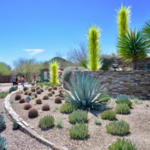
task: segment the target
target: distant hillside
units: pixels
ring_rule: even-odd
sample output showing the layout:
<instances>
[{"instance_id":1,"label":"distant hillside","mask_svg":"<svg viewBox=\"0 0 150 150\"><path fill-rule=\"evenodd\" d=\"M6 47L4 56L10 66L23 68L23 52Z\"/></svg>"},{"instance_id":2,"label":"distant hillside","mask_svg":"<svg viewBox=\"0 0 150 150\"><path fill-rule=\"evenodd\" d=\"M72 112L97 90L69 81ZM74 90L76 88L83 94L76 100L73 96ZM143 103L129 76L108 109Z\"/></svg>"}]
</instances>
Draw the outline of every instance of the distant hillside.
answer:
<instances>
[{"instance_id":1,"label":"distant hillside","mask_svg":"<svg viewBox=\"0 0 150 150\"><path fill-rule=\"evenodd\" d=\"M44 68L49 68L49 62L52 62L50 61L55 60L59 62L60 66L61 69L65 69L66 67L73 66L79 66L79 64L75 64L71 62L64 59L64 58L59 57L55 57L53 58L49 61L44 63L44 65L45 63Z\"/></svg>"}]
</instances>

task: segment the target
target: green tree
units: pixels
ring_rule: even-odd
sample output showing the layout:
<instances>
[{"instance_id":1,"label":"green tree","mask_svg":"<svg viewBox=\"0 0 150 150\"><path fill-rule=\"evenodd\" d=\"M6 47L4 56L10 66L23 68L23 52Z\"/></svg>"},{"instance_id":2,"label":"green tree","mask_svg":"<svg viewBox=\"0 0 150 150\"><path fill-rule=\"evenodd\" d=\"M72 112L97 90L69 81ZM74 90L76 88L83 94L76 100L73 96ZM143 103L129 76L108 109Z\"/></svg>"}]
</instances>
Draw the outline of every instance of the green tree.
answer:
<instances>
[{"instance_id":1,"label":"green tree","mask_svg":"<svg viewBox=\"0 0 150 150\"><path fill-rule=\"evenodd\" d=\"M11 70L10 66L2 62L0 64L0 75L10 75L11 71ZM8 66L9 66L9 67L8 68Z\"/></svg>"},{"instance_id":2,"label":"green tree","mask_svg":"<svg viewBox=\"0 0 150 150\"><path fill-rule=\"evenodd\" d=\"M150 20L146 22L145 23L145 24L143 28L142 29L143 32L147 38L149 45L148 47L150 48Z\"/></svg>"},{"instance_id":3,"label":"green tree","mask_svg":"<svg viewBox=\"0 0 150 150\"><path fill-rule=\"evenodd\" d=\"M99 43L100 35L100 30L95 24L95 26L91 26L89 29L88 34L87 32L88 48L88 62L87 66L90 70L94 71L98 70L101 66L101 63L99 59L100 57L100 41Z\"/></svg>"},{"instance_id":4,"label":"green tree","mask_svg":"<svg viewBox=\"0 0 150 150\"><path fill-rule=\"evenodd\" d=\"M144 59L146 58L149 51L148 47L148 43L146 39L146 38L141 31L137 31L135 30L133 31L129 31L126 35L125 34L123 38L119 38L119 40L117 46L119 50L118 55L121 58L126 62L132 62L133 64L133 70L136 70L137 68L137 61L140 60Z\"/></svg>"}]
</instances>

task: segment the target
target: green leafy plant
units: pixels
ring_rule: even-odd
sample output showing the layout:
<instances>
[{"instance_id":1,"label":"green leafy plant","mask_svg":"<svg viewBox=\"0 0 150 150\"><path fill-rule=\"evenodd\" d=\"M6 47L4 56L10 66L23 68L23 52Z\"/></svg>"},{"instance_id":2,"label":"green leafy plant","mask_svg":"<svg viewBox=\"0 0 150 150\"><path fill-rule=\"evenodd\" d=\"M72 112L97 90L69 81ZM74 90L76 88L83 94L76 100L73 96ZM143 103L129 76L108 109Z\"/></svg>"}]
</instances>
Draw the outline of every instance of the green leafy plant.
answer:
<instances>
[{"instance_id":1,"label":"green leafy plant","mask_svg":"<svg viewBox=\"0 0 150 150\"><path fill-rule=\"evenodd\" d=\"M0 117L0 130L2 130L6 128L6 123L5 119L1 114Z\"/></svg>"},{"instance_id":2,"label":"green leafy plant","mask_svg":"<svg viewBox=\"0 0 150 150\"><path fill-rule=\"evenodd\" d=\"M39 127L42 129L47 129L54 126L54 117L52 116L46 116L42 118L41 118L39 122Z\"/></svg>"},{"instance_id":3,"label":"green leafy plant","mask_svg":"<svg viewBox=\"0 0 150 150\"><path fill-rule=\"evenodd\" d=\"M142 104L143 102L144 101L137 99L139 98L134 98L132 101L133 103L138 104Z\"/></svg>"},{"instance_id":4,"label":"green leafy plant","mask_svg":"<svg viewBox=\"0 0 150 150\"><path fill-rule=\"evenodd\" d=\"M60 109L60 112L63 113L67 113L67 114L71 113L75 110L77 110L77 106L75 106L70 103L66 103L62 105Z\"/></svg>"},{"instance_id":5,"label":"green leafy plant","mask_svg":"<svg viewBox=\"0 0 150 150\"><path fill-rule=\"evenodd\" d=\"M127 139L123 139L125 138L121 139L117 139L117 141L111 144L108 148L108 150L136 150L138 149L134 146L136 145L134 145Z\"/></svg>"},{"instance_id":6,"label":"green leafy plant","mask_svg":"<svg viewBox=\"0 0 150 150\"><path fill-rule=\"evenodd\" d=\"M54 112L58 110L58 106L54 106L54 111L53 109Z\"/></svg>"},{"instance_id":7,"label":"green leafy plant","mask_svg":"<svg viewBox=\"0 0 150 150\"><path fill-rule=\"evenodd\" d=\"M149 53L148 44L148 42L146 38L141 31L135 31L137 30L131 31L133 30L129 31L126 35L125 34L123 38L119 38L117 45L118 49L119 49L118 54L118 55L123 61L128 62L132 62L133 66L133 70L137 70L137 62L138 60L142 60L146 58L148 53Z\"/></svg>"},{"instance_id":8,"label":"green leafy plant","mask_svg":"<svg viewBox=\"0 0 150 150\"><path fill-rule=\"evenodd\" d=\"M88 127L84 124L77 124L79 123L76 124L73 126L72 127L69 131L70 135L71 138L76 139L86 139L84 138L88 137Z\"/></svg>"},{"instance_id":9,"label":"green leafy plant","mask_svg":"<svg viewBox=\"0 0 150 150\"><path fill-rule=\"evenodd\" d=\"M79 123L83 123L88 121L87 115L88 116L87 112L82 110L76 110L70 114L69 117L69 122L74 123L72 124Z\"/></svg>"},{"instance_id":10,"label":"green leafy plant","mask_svg":"<svg viewBox=\"0 0 150 150\"><path fill-rule=\"evenodd\" d=\"M115 100L113 99L109 100L108 103L111 103L109 104L113 105L115 104Z\"/></svg>"},{"instance_id":11,"label":"green leafy plant","mask_svg":"<svg viewBox=\"0 0 150 150\"><path fill-rule=\"evenodd\" d=\"M128 99L124 99L117 101L117 104L127 104L131 109L132 105L132 102Z\"/></svg>"},{"instance_id":12,"label":"green leafy plant","mask_svg":"<svg viewBox=\"0 0 150 150\"><path fill-rule=\"evenodd\" d=\"M130 113L130 109L128 105L124 103L125 104L118 104L115 109L115 112L118 114L129 114Z\"/></svg>"},{"instance_id":13,"label":"green leafy plant","mask_svg":"<svg viewBox=\"0 0 150 150\"><path fill-rule=\"evenodd\" d=\"M115 112L110 110L108 110L104 111L101 115L102 120L103 119L114 120L116 119L116 113Z\"/></svg>"},{"instance_id":14,"label":"green leafy plant","mask_svg":"<svg viewBox=\"0 0 150 150\"><path fill-rule=\"evenodd\" d=\"M61 118L57 118L56 121L56 127L61 128L63 127L63 122Z\"/></svg>"},{"instance_id":15,"label":"green leafy plant","mask_svg":"<svg viewBox=\"0 0 150 150\"><path fill-rule=\"evenodd\" d=\"M50 82L53 84L57 84L59 82L58 77L58 71L59 67L60 67L58 62L56 60L52 60L54 61L50 62Z\"/></svg>"},{"instance_id":16,"label":"green leafy plant","mask_svg":"<svg viewBox=\"0 0 150 150\"><path fill-rule=\"evenodd\" d=\"M94 123L97 125L101 125L101 120L99 118L95 118Z\"/></svg>"},{"instance_id":17,"label":"green leafy plant","mask_svg":"<svg viewBox=\"0 0 150 150\"><path fill-rule=\"evenodd\" d=\"M95 24L95 26L91 26L89 29L88 34L87 32L88 48L88 62L87 66L90 70L95 71L99 69L100 67L101 69L101 63L99 57L100 59L100 47L99 43L100 35L100 30Z\"/></svg>"},{"instance_id":18,"label":"green leafy plant","mask_svg":"<svg viewBox=\"0 0 150 150\"><path fill-rule=\"evenodd\" d=\"M0 98L5 98L9 93L9 91L5 92L1 92L0 94Z\"/></svg>"},{"instance_id":19,"label":"green leafy plant","mask_svg":"<svg viewBox=\"0 0 150 150\"><path fill-rule=\"evenodd\" d=\"M100 85L100 81L98 79L94 79L94 76L90 77L89 78L89 73L86 75L84 72L82 79L80 73L76 73L77 81L77 83L74 78L72 78L70 79L72 86L65 82L71 93L70 95L70 93L66 91L66 94L64 96L64 100L68 101L69 102L73 105L75 105L80 108L85 108L83 109L91 108L93 106L98 106L102 105L102 102L107 102L110 98L106 92L105 91L101 92L103 89L105 87Z\"/></svg>"},{"instance_id":20,"label":"green leafy plant","mask_svg":"<svg viewBox=\"0 0 150 150\"><path fill-rule=\"evenodd\" d=\"M3 136L2 138L0 134L0 150L7 150L7 143L5 138Z\"/></svg>"},{"instance_id":21,"label":"green leafy plant","mask_svg":"<svg viewBox=\"0 0 150 150\"><path fill-rule=\"evenodd\" d=\"M13 124L13 130L17 130L19 128L19 124L15 122Z\"/></svg>"},{"instance_id":22,"label":"green leafy plant","mask_svg":"<svg viewBox=\"0 0 150 150\"><path fill-rule=\"evenodd\" d=\"M12 87L9 89L9 93L10 93L17 90L17 87Z\"/></svg>"},{"instance_id":23,"label":"green leafy plant","mask_svg":"<svg viewBox=\"0 0 150 150\"><path fill-rule=\"evenodd\" d=\"M106 125L106 129L108 133L115 135L125 135L129 133L130 131L130 127L128 123L122 120L123 121L112 122Z\"/></svg>"}]
</instances>

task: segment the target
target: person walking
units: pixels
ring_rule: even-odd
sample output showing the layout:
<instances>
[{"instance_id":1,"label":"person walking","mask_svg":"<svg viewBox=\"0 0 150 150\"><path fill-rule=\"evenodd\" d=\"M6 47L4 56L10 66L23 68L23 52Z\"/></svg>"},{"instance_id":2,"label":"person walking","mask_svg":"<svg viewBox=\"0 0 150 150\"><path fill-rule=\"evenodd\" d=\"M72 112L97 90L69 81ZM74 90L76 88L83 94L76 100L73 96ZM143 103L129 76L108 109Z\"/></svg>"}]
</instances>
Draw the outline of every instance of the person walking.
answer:
<instances>
[{"instance_id":1,"label":"person walking","mask_svg":"<svg viewBox=\"0 0 150 150\"><path fill-rule=\"evenodd\" d=\"M25 80L24 75L22 75L21 81L21 85L23 86L24 89L24 84Z\"/></svg>"},{"instance_id":2,"label":"person walking","mask_svg":"<svg viewBox=\"0 0 150 150\"><path fill-rule=\"evenodd\" d=\"M36 84L36 74L34 72L33 76L34 84Z\"/></svg>"},{"instance_id":3,"label":"person walking","mask_svg":"<svg viewBox=\"0 0 150 150\"><path fill-rule=\"evenodd\" d=\"M15 84L16 78L14 76L12 79L13 86L15 86Z\"/></svg>"},{"instance_id":4,"label":"person walking","mask_svg":"<svg viewBox=\"0 0 150 150\"><path fill-rule=\"evenodd\" d=\"M17 90L18 88L18 78L16 76L15 83Z\"/></svg>"}]
</instances>

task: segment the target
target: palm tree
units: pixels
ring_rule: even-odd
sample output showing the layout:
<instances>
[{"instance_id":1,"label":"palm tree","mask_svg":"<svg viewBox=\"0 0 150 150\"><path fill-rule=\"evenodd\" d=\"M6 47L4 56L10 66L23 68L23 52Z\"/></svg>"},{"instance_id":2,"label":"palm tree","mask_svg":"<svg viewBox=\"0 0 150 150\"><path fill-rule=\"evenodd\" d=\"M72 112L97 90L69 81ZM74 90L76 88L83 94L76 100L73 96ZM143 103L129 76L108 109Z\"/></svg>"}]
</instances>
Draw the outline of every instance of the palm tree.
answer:
<instances>
[{"instance_id":1,"label":"palm tree","mask_svg":"<svg viewBox=\"0 0 150 150\"><path fill-rule=\"evenodd\" d=\"M144 33L148 40L149 46L150 49L150 20L146 22L142 30L143 34Z\"/></svg>"},{"instance_id":2,"label":"palm tree","mask_svg":"<svg viewBox=\"0 0 150 150\"><path fill-rule=\"evenodd\" d=\"M119 40L117 44L117 46L119 50L118 54L120 58L121 58L126 62L132 62L133 64L133 70L136 70L137 68L137 61L140 60L144 59L146 58L148 53L149 53L148 44L148 43L145 36L141 31L135 31L137 30L131 31L133 30L129 31L126 35L125 34L123 38L119 38Z\"/></svg>"}]
</instances>

